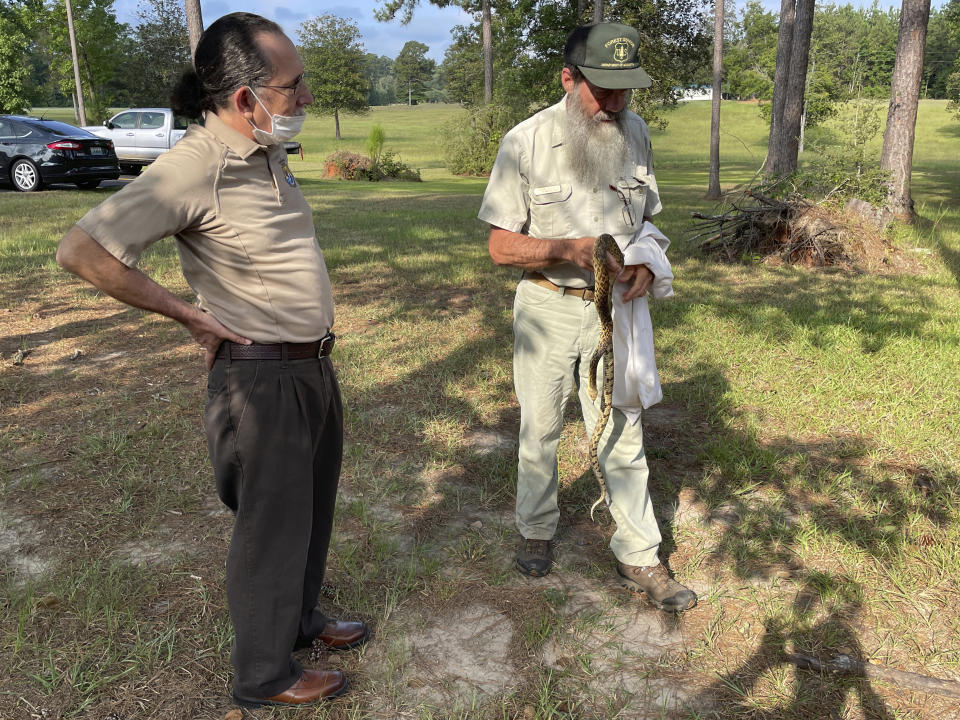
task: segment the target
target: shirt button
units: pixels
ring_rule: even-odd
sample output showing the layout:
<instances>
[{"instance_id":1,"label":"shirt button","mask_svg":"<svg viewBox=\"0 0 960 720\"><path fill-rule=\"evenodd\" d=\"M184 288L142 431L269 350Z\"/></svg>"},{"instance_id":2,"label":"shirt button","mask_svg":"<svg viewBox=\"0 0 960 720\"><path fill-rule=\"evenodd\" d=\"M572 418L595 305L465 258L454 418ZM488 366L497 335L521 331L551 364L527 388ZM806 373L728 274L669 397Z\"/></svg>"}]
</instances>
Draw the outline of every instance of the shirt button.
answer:
<instances>
[{"instance_id":1,"label":"shirt button","mask_svg":"<svg viewBox=\"0 0 960 720\"><path fill-rule=\"evenodd\" d=\"M600 190L596 187L595 186L592 190L592 191L594 194L598 192Z\"/></svg>"},{"instance_id":2,"label":"shirt button","mask_svg":"<svg viewBox=\"0 0 960 720\"><path fill-rule=\"evenodd\" d=\"M598 222L598 217L596 216L594 216L593 219L594 222Z\"/></svg>"}]
</instances>

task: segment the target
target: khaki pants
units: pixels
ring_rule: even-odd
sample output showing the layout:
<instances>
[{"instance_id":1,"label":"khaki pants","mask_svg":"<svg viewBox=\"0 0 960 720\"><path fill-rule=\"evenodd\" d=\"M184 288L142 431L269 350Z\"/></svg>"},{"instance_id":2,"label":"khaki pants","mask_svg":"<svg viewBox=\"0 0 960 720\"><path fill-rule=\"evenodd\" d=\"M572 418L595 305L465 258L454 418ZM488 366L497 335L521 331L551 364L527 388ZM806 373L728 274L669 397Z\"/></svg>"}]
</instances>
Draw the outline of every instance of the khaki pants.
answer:
<instances>
[{"instance_id":1,"label":"khaki pants","mask_svg":"<svg viewBox=\"0 0 960 720\"><path fill-rule=\"evenodd\" d=\"M557 449L561 433L564 408L579 372L579 397L588 436L592 434L599 412L600 396L594 404L587 393L587 379L590 359L599 339L600 327L594 304L570 295L564 295L522 279L517 289L514 308L514 384L521 410L516 518L517 528L525 538L547 540L554 536L559 518ZM609 545L617 559L628 565L657 565L657 552L661 539L647 487L648 469L644 453L641 422L631 426L623 413L614 408L599 445L599 459L606 479L609 507L617 527ZM598 386L602 378L602 362L598 375Z\"/></svg>"}]
</instances>

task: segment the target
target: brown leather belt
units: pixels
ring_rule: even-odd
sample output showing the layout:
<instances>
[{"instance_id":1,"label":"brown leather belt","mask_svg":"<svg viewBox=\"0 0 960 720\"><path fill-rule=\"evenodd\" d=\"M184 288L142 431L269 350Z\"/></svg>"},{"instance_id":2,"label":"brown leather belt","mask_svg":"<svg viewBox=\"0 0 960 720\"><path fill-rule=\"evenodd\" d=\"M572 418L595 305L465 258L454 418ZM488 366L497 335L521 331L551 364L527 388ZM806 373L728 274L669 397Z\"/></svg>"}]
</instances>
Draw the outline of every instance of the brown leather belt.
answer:
<instances>
[{"instance_id":1,"label":"brown leather belt","mask_svg":"<svg viewBox=\"0 0 960 720\"><path fill-rule=\"evenodd\" d=\"M232 360L299 360L325 357L330 355L335 343L335 336L332 332L320 340L306 343L285 343L244 345L227 341L222 342L215 357Z\"/></svg>"},{"instance_id":2,"label":"brown leather belt","mask_svg":"<svg viewBox=\"0 0 960 720\"><path fill-rule=\"evenodd\" d=\"M595 293L593 288L573 288L557 285L550 281L539 272L533 272L525 271L524 278L539 286L550 289L563 295L571 295L582 299L589 302L594 301Z\"/></svg>"}]
</instances>

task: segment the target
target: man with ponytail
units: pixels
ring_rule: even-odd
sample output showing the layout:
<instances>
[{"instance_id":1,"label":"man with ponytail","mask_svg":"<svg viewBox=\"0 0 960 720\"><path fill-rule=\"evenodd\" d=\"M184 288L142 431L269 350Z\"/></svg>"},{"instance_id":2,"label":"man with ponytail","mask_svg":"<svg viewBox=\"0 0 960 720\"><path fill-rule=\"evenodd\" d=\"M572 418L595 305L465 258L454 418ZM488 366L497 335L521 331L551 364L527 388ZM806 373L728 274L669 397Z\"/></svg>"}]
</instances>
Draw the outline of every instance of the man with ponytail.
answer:
<instances>
[{"instance_id":1,"label":"man with ponytail","mask_svg":"<svg viewBox=\"0 0 960 720\"><path fill-rule=\"evenodd\" d=\"M283 142L297 135L313 97L303 80L303 65L292 42L274 22L250 13L234 13L218 19L203 33L195 54L195 67L184 74L171 97L175 113L204 120L135 180L85 215L61 240L56 259L65 268L125 303L168 316L184 325L202 349L209 375L204 422L219 497L236 515L226 570L226 591L235 638L231 659L234 667L233 698L241 706L300 705L342 694L348 683L338 670L304 670L292 656L295 649L311 646L342 651L362 644L370 635L365 623L330 620L315 606L323 581L342 456L342 412L339 390L331 361L333 310L330 282L308 205L287 162ZM196 305L185 302L135 268L145 248L168 235L175 237L185 278L197 295Z\"/></svg>"}]
</instances>

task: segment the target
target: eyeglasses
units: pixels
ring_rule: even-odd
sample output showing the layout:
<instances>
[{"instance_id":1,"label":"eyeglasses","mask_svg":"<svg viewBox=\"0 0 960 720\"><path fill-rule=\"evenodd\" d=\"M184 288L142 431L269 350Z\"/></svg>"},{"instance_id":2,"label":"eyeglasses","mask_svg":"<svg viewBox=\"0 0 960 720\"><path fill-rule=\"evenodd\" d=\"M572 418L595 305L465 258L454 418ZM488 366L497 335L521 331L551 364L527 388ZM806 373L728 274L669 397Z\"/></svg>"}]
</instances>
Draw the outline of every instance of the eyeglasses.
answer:
<instances>
[{"instance_id":1,"label":"eyeglasses","mask_svg":"<svg viewBox=\"0 0 960 720\"><path fill-rule=\"evenodd\" d=\"M596 101L600 104L612 96L616 96L618 94L625 94L631 92L630 90L620 89L613 89L601 88L586 80L591 93Z\"/></svg>"},{"instance_id":2,"label":"eyeglasses","mask_svg":"<svg viewBox=\"0 0 960 720\"><path fill-rule=\"evenodd\" d=\"M624 222L632 227L635 223L635 218L632 206L632 191L628 188L625 194L618 186L610 184L609 188L615 192L623 204L621 211Z\"/></svg>"},{"instance_id":3,"label":"eyeglasses","mask_svg":"<svg viewBox=\"0 0 960 720\"><path fill-rule=\"evenodd\" d=\"M306 87L306 80L308 76L306 72L299 75L290 85L260 85L261 88L268 88L283 92L283 94L290 96L294 95L298 92Z\"/></svg>"}]
</instances>

